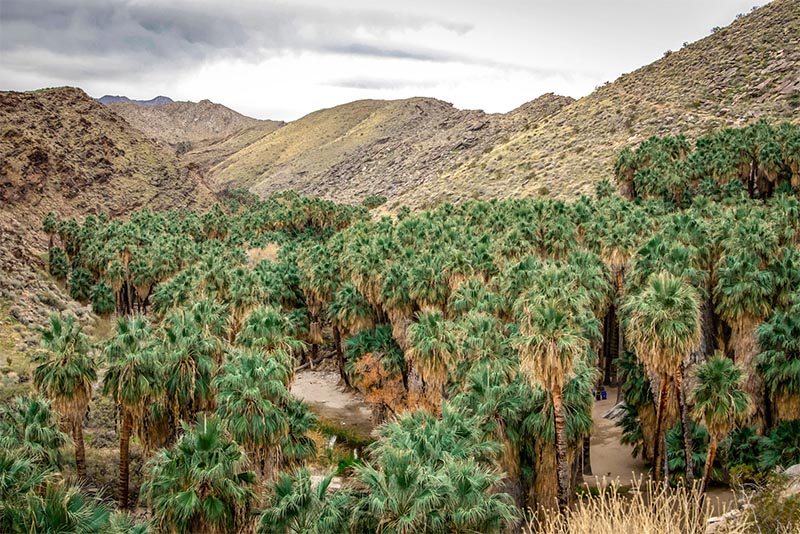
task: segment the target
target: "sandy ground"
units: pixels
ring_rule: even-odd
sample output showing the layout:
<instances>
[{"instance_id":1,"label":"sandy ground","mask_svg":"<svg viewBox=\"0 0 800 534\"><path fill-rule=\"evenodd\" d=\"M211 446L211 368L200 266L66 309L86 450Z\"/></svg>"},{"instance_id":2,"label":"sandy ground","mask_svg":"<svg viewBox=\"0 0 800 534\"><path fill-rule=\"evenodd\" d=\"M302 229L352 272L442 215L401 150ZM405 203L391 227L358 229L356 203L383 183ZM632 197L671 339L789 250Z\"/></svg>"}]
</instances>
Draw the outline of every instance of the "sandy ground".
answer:
<instances>
[{"instance_id":1,"label":"sandy ground","mask_svg":"<svg viewBox=\"0 0 800 534\"><path fill-rule=\"evenodd\" d=\"M291 391L294 395L307 403L315 413L353 432L362 437L369 437L373 429L371 417L371 411L357 393L350 391L345 391L339 384L339 375L336 371L307 370L297 373L291 387Z\"/></svg>"},{"instance_id":2,"label":"sandy ground","mask_svg":"<svg viewBox=\"0 0 800 534\"><path fill-rule=\"evenodd\" d=\"M609 482L615 480L624 486L630 486L634 479L638 479L647 473L647 465L640 459L631 457L632 447L620 443L622 432L613 420L602 418L604 414L616 405L616 391L609 389L607 396L607 400L595 401L592 414L594 424L591 439L591 465L594 476L586 476L585 481L592 485L606 477Z\"/></svg>"},{"instance_id":3,"label":"sandy ground","mask_svg":"<svg viewBox=\"0 0 800 534\"><path fill-rule=\"evenodd\" d=\"M648 475L648 466L640 459L631 457L632 447L620 443L622 432L620 428L616 426L614 421L602 416L616 405L617 393L615 387L607 390L607 400L595 401L592 414L594 423L591 440L591 461L593 476L585 476L584 480L587 484L592 485L608 483L615 479L622 487L632 485L634 479L641 479ZM707 492L711 504L716 514L732 508L735 502L735 496L729 487L711 487Z\"/></svg>"}]
</instances>

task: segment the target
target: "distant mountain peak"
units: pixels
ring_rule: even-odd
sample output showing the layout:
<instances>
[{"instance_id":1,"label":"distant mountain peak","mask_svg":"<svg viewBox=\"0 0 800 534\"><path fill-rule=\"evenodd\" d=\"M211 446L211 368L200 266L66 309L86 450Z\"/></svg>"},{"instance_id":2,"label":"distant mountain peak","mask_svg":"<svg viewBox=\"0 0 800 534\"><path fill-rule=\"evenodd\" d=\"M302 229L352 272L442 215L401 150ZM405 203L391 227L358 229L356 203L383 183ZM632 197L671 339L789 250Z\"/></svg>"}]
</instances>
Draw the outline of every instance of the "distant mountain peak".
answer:
<instances>
[{"instance_id":1,"label":"distant mountain peak","mask_svg":"<svg viewBox=\"0 0 800 534\"><path fill-rule=\"evenodd\" d=\"M150 100L137 100L131 99L125 96L115 95L105 95L97 99L100 103L105 104L117 103L120 102L129 103L144 107L155 107L175 102L170 97L160 95Z\"/></svg>"}]
</instances>

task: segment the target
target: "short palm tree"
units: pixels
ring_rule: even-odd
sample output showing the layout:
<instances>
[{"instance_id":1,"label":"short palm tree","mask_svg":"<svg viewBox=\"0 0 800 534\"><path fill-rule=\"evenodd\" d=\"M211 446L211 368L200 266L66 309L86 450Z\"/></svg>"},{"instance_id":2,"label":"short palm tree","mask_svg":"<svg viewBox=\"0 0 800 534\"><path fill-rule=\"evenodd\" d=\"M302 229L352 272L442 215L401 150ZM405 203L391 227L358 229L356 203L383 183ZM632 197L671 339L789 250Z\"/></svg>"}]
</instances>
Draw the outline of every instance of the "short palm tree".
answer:
<instances>
[{"instance_id":1,"label":"short palm tree","mask_svg":"<svg viewBox=\"0 0 800 534\"><path fill-rule=\"evenodd\" d=\"M71 441L68 435L60 431L58 427L58 417L51 409L51 404L48 400L36 397L16 397L8 406L0 407L0 448L16 452L35 461L45 467L57 469L63 464L63 448Z\"/></svg>"},{"instance_id":2,"label":"short palm tree","mask_svg":"<svg viewBox=\"0 0 800 534\"><path fill-rule=\"evenodd\" d=\"M285 385L291 373L285 362L276 357L266 356L257 351L240 351L226 362L222 368L221 374L215 378L215 386L218 392L218 402L217 413L234 439L247 450L259 474L266 480L272 480L280 455L280 444L282 437L289 432L289 425L283 405L289 393Z\"/></svg>"},{"instance_id":3,"label":"short palm tree","mask_svg":"<svg viewBox=\"0 0 800 534\"><path fill-rule=\"evenodd\" d=\"M750 414L752 407L751 399L742 387L744 378L741 369L732 361L718 354L705 363L698 366L695 375L697 384L690 396L693 405L692 414L697 421L705 424L710 436L701 488L704 492L708 484L717 448L718 442Z\"/></svg>"},{"instance_id":4,"label":"short palm tree","mask_svg":"<svg viewBox=\"0 0 800 534\"><path fill-rule=\"evenodd\" d=\"M33 373L33 383L39 391L53 402L53 407L67 422L72 430L75 447L76 471L79 478L85 477L85 453L82 424L91 396L92 385L97 379L97 366L90 353L90 345L89 340L73 317L68 315L64 320L57 315L51 315L49 329L41 330L43 350L33 360L38 364Z\"/></svg>"},{"instance_id":5,"label":"short palm tree","mask_svg":"<svg viewBox=\"0 0 800 534\"><path fill-rule=\"evenodd\" d=\"M281 474L278 480L271 486L270 497L259 521L258 534L342 534L346 532L350 515L351 495L345 491L329 492L333 474L328 475L318 482L312 482L310 470L303 468L288 474Z\"/></svg>"},{"instance_id":6,"label":"short palm tree","mask_svg":"<svg viewBox=\"0 0 800 534\"><path fill-rule=\"evenodd\" d=\"M216 418L202 415L194 428L184 424L184 433L173 448L161 450L149 463L149 474L142 488L142 494L152 508L153 520L161 530L183 534L198 532L237 532L250 522L248 515L255 496L250 487L255 481L254 473L246 469L247 460L244 450L226 436L221 421Z\"/></svg>"}]
</instances>

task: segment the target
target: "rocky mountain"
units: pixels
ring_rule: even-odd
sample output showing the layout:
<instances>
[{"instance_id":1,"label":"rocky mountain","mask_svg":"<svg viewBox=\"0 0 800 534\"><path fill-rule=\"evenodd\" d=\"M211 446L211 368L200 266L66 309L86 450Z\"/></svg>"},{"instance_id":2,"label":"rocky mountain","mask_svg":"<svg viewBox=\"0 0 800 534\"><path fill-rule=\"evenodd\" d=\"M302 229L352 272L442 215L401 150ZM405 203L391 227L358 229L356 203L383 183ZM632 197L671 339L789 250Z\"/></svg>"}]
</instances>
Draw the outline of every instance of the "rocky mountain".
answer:
<instances>
[{"instance_id":1,"label":"rocky mountain","mask_svg":"<svg viewBox=\"0 0 800 534\"><path fill-rule=\"evenodd\" d=\"M254 119L238 113L225 106L206 100L198 102L170 102L163 105L146 107L130 102L113 102L108 104L116 113L123 117L133 126L149 136L174 145L181 143L200 144L222 140L244 130L256 127L265 134L275 130L284 124L284 122Z\"/></svg>"},{"instance_id":2,"label":"rocky mountain","mask_svg":"<svg viewBox=\"0 0 800 534\"><path fill-rule=\"evenodd\" d=\"M261 194L288 189L306 193L353 201L375 193L395 198L405 190L447 173L509 138L511 134L523 131L572 102L570 98L548 94L508 114L487 114L481 111L460 110L445 102L429 98L416 98L394 101L364 100L318 111L291 123L241 150L211 168L210 175L217 187L226 188L246 186Z\"/></svg>"},{"instance_id":3,"label":"rocky mountain","mask_svg":"<svg viewBox=\"0 0 800 534\"><path fill-rule=\"evenodd\" d=\"M188 165L178 159L173 149L152 139L140 132L112 110L75 88L56 88L24 93L0 91L0 242L0 298L14 299L16 307L36 304L28 301L38 299L51 283L39 274L47 246L41 227L43 216L49 211L80 218L92 213L106 212L120 217L138 208L167 209L177 207L200 207L211 204L215 198L196 165ZM46 293L58 293L51 286Z\"/></svg>"},{"instance_id":4,"label":"rocky mountain","mask_svg":"<svg viewBox=\"0 0 800 534\"><path fill-rule=\"evenodd\" d=\"M546 193L565 198L591 192L595 181L611 176L615 154L623 147L635 144L653 135L684 134L691 139L724 126L739 126L766 116L773 120L800 120L800 1L776 0L676 52L666 52L663 58L601 87L576 102L549 94L504 115L490 115L477 111L462 111L435 99L419 98L400 101L359 101L310 114L258 140L210 167L209 177L217 188L249 187L262 194L288 189L353 203L373 194L389 196L389 207L405 204L416 208L440 201Z\"/></svg>"},{"instance_id":5,"label":"rocky mountain","mask_svg":"<svg viewBox=\"0 0 800 534\"><path fill-rule=\"evenodd\" d=\"M105 95L97 99L100 102L104 104L119 103L129 103L144 107L153 107L163 105L174 102L171 98L164 96L158 96L149 100L134 100L125 96L113 95Z\"/></svg>"},{"instance_id":6,"label":"rocky mountain","mask_svg":"<svg viewBox=\"0 0 800 534\"><path fill-rule=\"evenodd\" d=\"M171 145L184 161L193 163L205 170L284 125L282 121L262 120L254 119L238 113L225 106L206 100L198 102L169 102L163 105L146 107L130 102L112 102L107 105L133 126L148 136Z\"/></svg>"}]
</instances>

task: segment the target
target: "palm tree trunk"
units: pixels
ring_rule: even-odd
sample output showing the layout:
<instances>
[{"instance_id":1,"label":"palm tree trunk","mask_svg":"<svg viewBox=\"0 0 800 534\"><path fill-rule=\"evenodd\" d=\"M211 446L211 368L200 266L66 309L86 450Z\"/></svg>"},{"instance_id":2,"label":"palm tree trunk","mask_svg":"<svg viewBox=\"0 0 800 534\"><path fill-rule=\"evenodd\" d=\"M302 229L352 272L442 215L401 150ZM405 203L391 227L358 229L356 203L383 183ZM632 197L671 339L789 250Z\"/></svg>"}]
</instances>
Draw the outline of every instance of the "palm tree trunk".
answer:
<instances>
[{"instance_id":1,"label":"palm tree trunk","mask_svg":"<svg viewBox=\"0 0 800 534\"><path fill-rule=\"evenodd\" d=\"M559 510L563 512L567 509L569 502L570 467L567 461L567 451L565 421L563 406L562 391L552 391L554 412L555 430L556 460L556 464L558 480L558 502Z\"/></svg>"},{"instance_id":2,"label":"palm tree trunk","mask_svg":"<svg viewBox=\"0 0 800 534\"><path fill-rule=\"evenodd\" d=\"M662 456L663 454L664 426L663 422L665 415L670 383L667 374L661 377L656 415L656 423L654 453L655 479L657 481L661 480L663 473Z\"/></svg>"},{"instance_id":3,"label":"palm tree trunk","mask_svg":"<svg viewBox=\"0 0 800 534\"><path fill-rule=\"evenodd\" d=\"M694 478L692 454L693 446L690 417L689 411L686 402L686 397L683 385L683 364L681 364L676 371L675 380L676 391L678 396L681 422L683 433L686 470L686 483L687 487L691 487L694 483Z\"/></svg>"},{"instance_id":4,"label":"palm tree trunk","mask_svg":"<svg viewBox=\"0 0 800 534\"><path fill-rule=\"evenodd\" d=\"M759 434L763 433L766 427L766 407L763 380L756 368L756 358L759 352L755 331L760 322L757 318L749 317L740 320L733 324L731 337L734 346L735 362L741 366L745 379L743 387L751 398L755 409L749 423L757 426Z\"/></svg>"},{"instance_id":5,"label":"palm tree trunk","mask_svg":"<svg viewBox=\"0 0 800 534\"><path fill-rule=\"evenodd\" d=\"M344 356L342 347L341 334L338 327L335 323L332 328L337 359L337 363L340 377L348 389L352 387L347 373L345 367Z\"/></svg>"},{"instance_id":6,"label":"palm tree trunk","mask_svg":"<svg viewBox=\"0 0 800 534\"><path fill-rule=\"evenodd\" d=\"M590 436L586 436L583 440L582 461L582 474L590 476L593 475L591 465L591 440Z\"/></svg>"},{"instance_id":7,"label":"palm tree trunk","mask_svg":"<svg viewBox=\"0 0 800 534\"><path fill-rule=\"evenodd\" d=\"M703 477L701 484L701 492L705 492L708 486L710 479L713 464L715 457L717 446L717 438L713 433L711 433L706 458Z\"/></svg>"},{"instance_id":8,"label":"palm tree trunk","mask_svg":"<svg viewBox=\"0 0 800 534\"><path fill-rule=\"evenodd\" d=\"M79 480L85 479L86 475L85 449L82 428L83 417L79 417L73 424L73 437L75 444L76 474Z\"/></svg>"},{"instance_id":9,"label":"palm tree trunk","mask_svg":"<svg viewBox=\"0 0 800 534\"><path fill-rule=\"evenodd\" d=\"M129 445L132 426L132 416L129 411L125 410L125 414L123 419L120 437L120 467L118 483L118 495L119 507L122 511L128 507L129 474Z\"/></svg>"}]
</instances>

